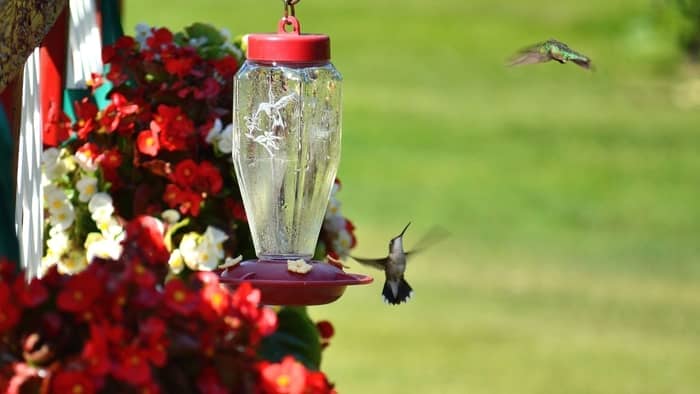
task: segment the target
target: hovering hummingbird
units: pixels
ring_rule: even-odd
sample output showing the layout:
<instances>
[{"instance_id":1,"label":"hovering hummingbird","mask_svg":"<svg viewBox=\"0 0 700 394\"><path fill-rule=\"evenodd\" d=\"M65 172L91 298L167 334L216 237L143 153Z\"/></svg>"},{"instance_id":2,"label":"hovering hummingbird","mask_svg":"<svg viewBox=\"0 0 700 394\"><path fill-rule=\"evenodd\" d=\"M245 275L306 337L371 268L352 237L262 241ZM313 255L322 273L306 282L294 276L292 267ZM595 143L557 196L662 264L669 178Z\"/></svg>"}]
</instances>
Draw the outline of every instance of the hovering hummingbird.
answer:
<instances>
[{"instance_id":1,"label":"hovering hummingbird","mask_svg":"<svg viewBox=\"0 0 700 394\"><path fill-rule=\"evenodd\" d=\"M510 66L533 64L547 62L551 60L564 64L570 61L586 69L592 69L591 59L573 50L564 43L550 38L550 40L525 48L518 52L509 63Z\"/></svg>"},{"instance_id":2,"label":"hovering hummingbird","mask_svg":"<svg viewBox=\"0 0 700 394\"><path fill-rule=\"evenodd\" d=\"M414 292L411 287L404 278L407 258L412 252L405 252L403 248L403 237L407 229L411 225L410 221L399 235L390 240L389 245L389 253L387 257L376 259L370 259L351 257L358 262L384 271L386 278L382 293L385 302L395 305L408 301Z\"/></svg>"}]
</instances>

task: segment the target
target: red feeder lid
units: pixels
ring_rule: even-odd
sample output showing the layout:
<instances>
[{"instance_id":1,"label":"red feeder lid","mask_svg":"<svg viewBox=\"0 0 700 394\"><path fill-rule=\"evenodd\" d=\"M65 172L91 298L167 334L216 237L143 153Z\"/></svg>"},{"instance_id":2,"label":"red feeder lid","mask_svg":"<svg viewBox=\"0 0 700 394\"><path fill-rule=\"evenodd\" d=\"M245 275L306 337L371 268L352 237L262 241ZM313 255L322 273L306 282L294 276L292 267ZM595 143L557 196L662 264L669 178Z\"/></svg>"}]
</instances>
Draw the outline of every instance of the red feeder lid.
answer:
<instances>
[{"instance_id":1,"label":"red feeder lid","mask_svg":"<svg viewBox=\"0 0 700 394\"><path fill-rule=\"evenodd\" d=\"M278 32L274 34L249 34L248 39L248 47L247 58L253 61L276 62L309 63L325 62L330 60L330 39L328 35L314 34L301 34L301 28L298 20L293 16L286 16L281 19L278 25ZM293 31L288 32L284 29L288 25L293 26Z\"/></svg>"}]
</instances>

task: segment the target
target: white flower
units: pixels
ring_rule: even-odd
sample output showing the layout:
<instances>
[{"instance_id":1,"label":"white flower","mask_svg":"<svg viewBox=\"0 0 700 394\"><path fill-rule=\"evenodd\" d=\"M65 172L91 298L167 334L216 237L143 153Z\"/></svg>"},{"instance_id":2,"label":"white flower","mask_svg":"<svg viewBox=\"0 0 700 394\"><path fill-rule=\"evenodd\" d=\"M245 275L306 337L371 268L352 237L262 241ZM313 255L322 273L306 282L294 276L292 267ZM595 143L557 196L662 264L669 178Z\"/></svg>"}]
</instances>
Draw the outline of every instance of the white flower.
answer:
<instances>
[{"instance_id":1,"label":"white flower","mask_svg":"<svg viewBox=\"0 0 700 394\"><path fill-rule=\"evenodd\" d=\"M188 42L189 45L193 47L199 47L206 44L208 41L209 40L205 37L198 37L196 38L190 38L190 40Z\"/></svg>"},{"instance_id":2,"label":"white flower","mask_svg":"<svg viewBox=\"0 0 700 394\"><path fill-rule=\"evenodd\" d=\"M64 190L61 189L52 185L50 185L44 189L45 204L51 213L60 211L64 210L66 205L70 204L67 196Z\"/></svg>"},{"instance_id":3,"label":"white flower","mask_svg":"<svg viewBox=\"0 0 700 394\"><path fill-rule=\"evenodd\" d=\"M66 168L63 166L60 158L61 154L59 150L55 148L48 148L42 152L41 160L42 174L46 176L49 180L53 180L60 177L66 173Z\"/></svg>"},{"instance_id":4,"label":"white flower","mask_svg":"<svg viewBox=\"0 0 700 394\"><path fill-rule=\"evenodd\" d=\"M91 214L92 219L99 225L110 220L112 215L114 212L114 208L112 204L112 199L110 195L104 192L100 192L93 195L88 204L88 209Z\"/></svg>"},{"instance_id":5,"label":"white flower","mask_svg":"<svg viewBox=\"0 0 700 394\"><path fill-rule=\"evenodd\" d=\"M70 203L66 203L59 209L50 210L50 215L49 220L52 226L56 227L59 230L67 230L73 223L75 219L75 212L73 207Z\"/></svg>"},{"instance_id":6,"label":"white flower","mask_svg":"<svg viewBox=\"0 0 700 394\"><path fill-rule=\"evenodd\" d=\"M70 246L70 238L66 232L62 231L54 230L58 228L53 226L50 232L50 237L47 241L47 255L51 254L52 255L59 256L67 252Z\"/></svg>"},{"instance_id":7,"label":"white flower","mask_svg":"<svg viewBox=\"0 0 700 394\"><path fill-rule=\"evenodd\" d=\"M77 250L73 250L66 256L58 260L58 269L59 273L64 274L74 274L80 272L86 268L88 263L85 254Z\"/></svg>"},{"instance_id":8,"label":"white flower","mask_svg":"<svg viewBox=\"0 0 700 394\"><path fill-rule=\"evenodd\" d=\"M106 238L100 233L90 233L87 237L84 246L86 250L86 258L89 263L95 258L118 260L121 256L123 249L120 241Z\"/></svg>"},{"instance_id":9,"label":"white flower","mask_svg":"<svg viewBox=\"0 0 700 394\"><path fill-rule=\"evenodd\" d=\"M42 257L41 262L39 269L38 276L41 277L53 266L58 264L62 256L48 251L46 256Z\"/></svg>"},{"instance_id":10,"label":"white flower","mask_svg":"<svg viewBox=\"0 0 700 394\"><path fill-rule=\"evenodd\" d=\"M349 232L344 229L338 232L336 238L332 242L332 248L339 256L344 257L348 255L352 244L352 238Z\"/></svg>"},{"instance_id":11,"label":"white flower","mask_svg":"<svg viewBox=\"0 0 700 394\"><path fill-rule=\"evenodd\" d=\"M184 235L180 243L179 248L180 252L185 263L190 269L196 270L200 260L198 247L198 243L201 236L195 232L191 232Z\"/></svg>"},{"instance_id":12,"label":"white flower","mask_svg":"<svg viewBox=\"0 0 700 394\"><path fill-rule=\"evenodd\" d=\"M82 169L87 172L93 172L97 170L98 166L95 159L89 151L77 151L74 156L75 160Z\"/></svg>"},{"instance_id":13,"label":"white flower","mask_svg":"<svg viewBox=\"0 0 700 394\"><path fill-rule=\"evenodd\" d=\"M147 39L153 35L151 27L143 23L140 23L135 26L136 34L134 38L138 43L140 48L145 48Z\"/></svg>"},{"instance_id":14,"label":"white flower","mask_svg":"<svg viewBox=\"0 0 700 394\"><path fill-rule=\"evenodd\" d=\"M120 242L124 239L126 235L122 226L113 216L108 219L97 224L98 228L103 236L107 239L114 240Z\"/></svg>"},{"instance_id":15,"label":"white flower","mask_svg":"<svg viewBox=\"0 0 700 394\"><path fill-rule=\"evenodd\" d=\"M178 222L180 220L181 216L179 212L177 210L173 209L169 209L162 212L161 216L163 220L170 224L174 224Z\"/></svg>"},{"instance_id":16,"label":"white flower","mask_svg":"<svg viewBox=\"0 0 700 394\"><path fill-rule=\"evenodd\" d=\"M297 260L287 260L287 267L288 271L297 273L301 274L305 274L309 272L313 268L311 264L306 263L302 258Z\"/></svg>"},{"instance_id":17,"label":"white flower","mask_svg":"<svg viewBox=\"0 0 700 394\"><path fill-rule=\"evenodd\" d=\"M345 229L346 225L346 220L341 216L328 216L325 218L323 226L328 231L335 233Z\"/></svg>"},{"instance_id":18,"label":"white flower","mask_svg":"<svg viewBox=\"0 0 700 394\"><path fill-rule=\"evenodd\" d=\"M339 200L335 198L331 195L328 205L326 213L326 217L339 215L340 214L340 210L341 204Z\"/></svg>"},{"instance_id":19,"label":"white flower","mask_svg":"<svg viewBox=\"0 0 700 394\"><path fill-rule=\"evenodd\" d=\"M198 246L199 261L195 269L200 270L210 271L216 269L218 266L220 261L223 256L223 251L220 244L213 244L205 242L201 242Z\"/></svg>"},{"instance_id":20,"label":"white flower","mask_svg":"<svg viewBox=\"0 0 700 394\"><path fill-rule=\"evenodd\" d=\"M203 236L206 243L207 242L217 244L221 244L229 238L227 234L221 230L217 229L217 228L212 226L208 226Z\"/></svg>"},{"instance_id":21,"label":"white flower","mask_svg":"<svg viewBox=\"0 0 700 394\"><path fill-rule=\"evenodd\" d=\"M94 176L85 175L76 183L76 187L79 192L79 200L82 202L88 202L91 198L97 191L97 178L93 177Z\"/></svg>"},{"instance_id":22,"label":"white flower","mask_svg":"<svg viewBox=\"0 0 700 394\"><path fill-rule=\"evenodd\" d=\"M226 258L223 264L219 265L218 269L224 269L232 267L238 265L242 260L242 255L240 255L235 258L227 257Z\"/></svg>"},{"instance_id":23,"label":"white flower","mask_svg":"<svg viewBox=\"0 0 700 394\"><path fill-rule=\"evenodd\" d=\"M223 127L221 120L218 118L216 118L212 127L208 132L206 138L206 142L212 144L212 142L216 140Z\"/></svg>"},{"instance_id":24,"label":"white flower","mask_svg":"<svg viewBox=\"0 0 700 394\"><path fill-rule=\"evenodd\" d=\"M216 144L217 147L220 152L227 154L232 152L233 144L233 125L229 124L226 128L224 128L217 139Z\"/></svg>"},{"instance_id":25,"label":"white flower","mask_svg":"<svg viewBox=\"0 0 700 394\"><path fill-rule=\"evenodd\" d=\"M184 266L184 260L182 255L179 249L175 249L170 256L168 262L170 268L173 273L178 274L183 270Z\"/></svg>"}]
</instances>

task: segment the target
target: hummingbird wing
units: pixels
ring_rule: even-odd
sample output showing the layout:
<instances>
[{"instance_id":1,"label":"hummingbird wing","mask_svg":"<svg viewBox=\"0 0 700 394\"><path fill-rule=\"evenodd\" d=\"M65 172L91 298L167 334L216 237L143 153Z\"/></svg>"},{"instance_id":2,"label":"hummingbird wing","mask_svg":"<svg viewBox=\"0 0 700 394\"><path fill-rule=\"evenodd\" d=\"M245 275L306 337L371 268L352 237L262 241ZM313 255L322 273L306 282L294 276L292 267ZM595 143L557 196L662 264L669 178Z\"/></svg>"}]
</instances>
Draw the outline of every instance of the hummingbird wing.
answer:
<instances>
[{"instance_id":1,"label":"hummingbird wing","mask_svg":"<svg viewBox=\"0 0 700 394\"><path fill-rule=\"evenodd\" d=\"M380 270L384 270L388 261L388 257L383 258L379 259L359 258L358 257L350 256L350 257L358 262L358 263L372 267Z\"/></svg>"},{"instance_id":2,"label":"hummingbird wing","mask_svg":"<svg viewBox=\"0 0 700 394\"><path fill-rule=\"evenodd\" d=\"M540 43L523 49L521 50L509 60L508 66L517 66L521 65L534 64L546 62L551 60L551 58L548 53L548 52L543 49L544 43Z\"/></svg>"},{"instance_id":3,"label":"hummingbird wing","mask_svg":"<svg viewBox=\"0 0 700 394\"><path fill-rule=\"evenodd\" d=\"M428 248L448 238L450 234L449 231L442 227L438 226L434 226L419 240L411 250L405 253L407 257L423 251Z\"/></svg>"}]
</instances>

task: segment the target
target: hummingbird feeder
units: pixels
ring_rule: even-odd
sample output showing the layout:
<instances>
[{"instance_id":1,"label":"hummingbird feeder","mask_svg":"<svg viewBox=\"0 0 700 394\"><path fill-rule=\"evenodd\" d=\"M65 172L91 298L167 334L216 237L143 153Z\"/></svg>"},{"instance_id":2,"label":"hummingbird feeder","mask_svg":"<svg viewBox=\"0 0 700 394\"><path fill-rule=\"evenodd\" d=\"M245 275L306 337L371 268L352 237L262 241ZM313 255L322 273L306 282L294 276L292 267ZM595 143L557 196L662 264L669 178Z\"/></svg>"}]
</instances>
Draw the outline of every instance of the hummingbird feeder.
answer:
<instances>
[{"instance_id":1,"label":"hummingbird feeder","mask_svg":"<svg viewBox=\"0 0 700 394\"><path fill-rule=\"evenodd\" d=\"M285 0L285 14L278 24L277 34L249 34L247 60L235 76L233 106L233 160L237 178L258 259L245 261L222 272L221 282L232 287L246 281L261 289L262 303L274 305L313 305L333 302L341 296L348 285L368 284L373 278L363 275L346 273L334 265L312 260L340 158L341 128L341 75L330 61L330 38L321 34L302 34L299 20L295 17L294 6L301 0ZM301 270L292 269L296 264Z\"/></svg>"}]
</instances>

